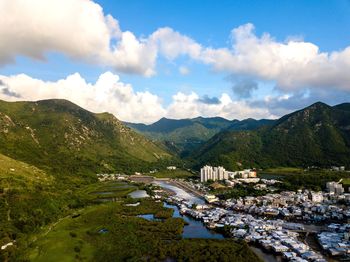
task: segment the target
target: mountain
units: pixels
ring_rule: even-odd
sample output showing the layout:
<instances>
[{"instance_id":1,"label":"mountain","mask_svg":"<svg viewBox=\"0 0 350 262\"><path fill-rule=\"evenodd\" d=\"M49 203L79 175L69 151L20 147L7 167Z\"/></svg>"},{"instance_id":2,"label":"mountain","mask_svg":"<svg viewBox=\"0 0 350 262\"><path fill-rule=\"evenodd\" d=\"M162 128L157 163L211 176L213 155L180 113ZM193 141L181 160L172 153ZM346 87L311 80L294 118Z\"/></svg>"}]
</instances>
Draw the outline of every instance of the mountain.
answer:
<instances>
[{"instance_id":1,"label":"mountain","mask_svg":"<svg viewBox=\"0 0 350 262\"><path fill-rule=\"evenodd\" d=\"M263 127L259 129L251 131L228 131L220 132L203 145L195 152L191 156L197 167L204 164L223 165L230 169L235 169L241 166L248 167L294 166L316 166L327 167L333 165L343 165L350 166L350 109L349 104L343 104L332 107L323 103L318 102L308 107L282 117L273 123L273 125Z\"/></svg>"},{"instance_id":2,"label":"mountain","mask_svg":"<svg viewBox=\"0 0 350 262\"><path fill-rule=\"evenodd\" d=\"M350 103L343 103L338 105L337 105L333 108L339 109L345 111L350 111Z\"/></svg>"},{"instance_id":3,"label":"mountain","mask_svg":"<svg viewBox=\"0 0 350 262\"><path fill-rule=\"evenodd\" d=\"M199 124L204 127L208 129L220 129L231 126L231 121L225 119L220 117L208 118L198 117L191 119L179 119L181 120L162 118L154 123L149 125L129 123L125 122L125 124L133 128L142 132L166 133L170 133L175 130L183 128L187 128L195 124Z\"/></svg>"},{"instance_id":4,"label":"mountain","mask_svg":"<svg viewBox=\"0 0 350 262\"><path fill-rule=\"evenodd\" d=\"M48 170L55 173L73 173L86 174L105 171L137 171L148 167L152 163L169 158L169 154L149 140L127 127L112 115L107 113L94 114L66 100L57 100L53 99L34 102L10 102L0 101L0 153L18 160L31 164L44 170Z\"/></svg>"},{"instance_id":5,"label":"mountain","mask_svg":"<svg viewBox=\"0 0 350 262\"><path fill-rule=\"evenodd\" d=\"M232 123L226 130L238 131L249 130L254 130L259 128L263 126L268 126L272 125L275 121L276 120L265 119L257 120L250 118L244 120L238 121L240 120L233 120Z\"/></svg>"},{"instance_id":6,"label":"mountain","mask_svg":"<svg viewBox=\"0 0 350 262\"><path fill-rule=\"evenodd\" d=\"M216 134L224 130L253 130L265 125L270 125L274 122L271 120L261 119L263 120L248 119L240 121L235 119L231 121L220 117L206 118L199 117L191 119L181 119L179 120L163 118L156 122L150 125L129 123L125 122L126 125L146 136L152 139L163 143L172 151L184 156L188 155L193 150L211 138Z\"/></svg>"}]
</instances>

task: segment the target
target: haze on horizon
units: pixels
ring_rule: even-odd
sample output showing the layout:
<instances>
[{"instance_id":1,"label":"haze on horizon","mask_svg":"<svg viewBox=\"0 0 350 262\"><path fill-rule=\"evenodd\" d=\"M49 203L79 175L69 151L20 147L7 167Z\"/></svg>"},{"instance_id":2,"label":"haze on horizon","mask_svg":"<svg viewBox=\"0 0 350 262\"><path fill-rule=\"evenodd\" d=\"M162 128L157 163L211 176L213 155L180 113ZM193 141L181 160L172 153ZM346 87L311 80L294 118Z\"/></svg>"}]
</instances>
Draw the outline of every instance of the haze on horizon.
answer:
<instances>
[{"instance_id":1,"label":"haze on horizon","mask_svg":"<svg viewBox=\"0 0 350 262\"><path fill-rule=\"evenodd\" d=\"M320 100L331 105L350 101L350 2L345 0L335 1L256 1L186 1L162 2L153 0L137 1L42 0L0 0L0 99L10 101L58 98L67 99L93 112L110 112L123 121L151 123L163 117L179 119L184 118L220 116L229 119L260 118L276 118Z\"/></svg>"}]
</instances>

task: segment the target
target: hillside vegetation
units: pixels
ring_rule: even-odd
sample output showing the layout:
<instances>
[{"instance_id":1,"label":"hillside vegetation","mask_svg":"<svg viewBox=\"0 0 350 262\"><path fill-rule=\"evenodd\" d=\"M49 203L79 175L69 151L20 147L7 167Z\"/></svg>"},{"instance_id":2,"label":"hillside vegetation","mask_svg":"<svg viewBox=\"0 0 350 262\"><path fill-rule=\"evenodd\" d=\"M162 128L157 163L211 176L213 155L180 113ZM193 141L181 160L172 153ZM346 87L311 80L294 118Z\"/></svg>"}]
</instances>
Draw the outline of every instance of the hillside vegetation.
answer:
<instances>
[{"instance_id":1,"label":"hillside vegetation","mask_svg":"<svg viewBox=\"0 0 350 262\"><path fill-rule=\"evenodd\" d=\"M254 130L262 126L273 124L273 120L268 120L264 119L260 120L250 119L246 119L241 121L237 120L232 120L232 121L219 117L208 118L198 117L191 119L181 119L179 120L163 118L156 122L150 125L129 123L124 123L128 126L134 129L144 135L154 140L163 142L171 151L178 154L183 157L191 154L191 151L196 150L201 145L218 133L225 130Z\"/></svg>"},{"instance_id":2,"label":"hillside vegetation","mask_svg":"<svg viewBox=\"0 0 350 262\"><path fill-rule=\"evenodd\" d=\"M257 130L249 131L241 131L237 132L229 131L222 132L216 135L192 154L191 159L195 162L197 167L204 164L223 165L227 168L232 169L247 167L276 167L280 166L299 167L315 166L322 167L329 167L333 165L350 167L350 115L349 104L344 104L332 107L322 103L316 103L304 109L285 116L276 121L272 126L263 127Z\"/></svg>"},{"instance_id":3,"label":"hillside vegetation","mask_svg":"<svg viewBox=\"0 0 350 262\"><path fill-rule=\"evenodd\" d=\"M183 239L181 235L185 223L183 219L172 217L173 209L165 208L163 204L150 199L132 199L127 197L127 191L118 196L118 201L90 206L77 212L75 216L66 217L58 222L48 233L39 235L31 247L22 254L21 259L33 261L142 261L255 261L261 261L249 248L245 243L231 240L201 239ZM100 191L110 190L111 187L124 189L125 184L111 183L113 184L101 184ZM160 213L164 217L155 221L150 221L138 216L143 214L153 214L156 218ZM127 203L135 202L139 202L138 206L126 206Z\"/></svg>"},{"instance_id":4,"label":"hillside vegetation","mask_svg":"<svg viewBox=\"0 0 350 262\"><path fill-rule=\"evenodd\" d=\"M179 218L170 218L172 211L151 200L143 200L139 207L125 207L125 203L135 203L127 195L141 185L120 184L96 183L95 173L106 172L131 172L155 169L161 170L166 165L178 163L179 159L173 159L170 154L149 140L131 130L110 114L94 114L64 100L46 100L35 102L18 102L12 103L0 101L0 246L6 245L6 249L0 251L0 261L64 261L68 260L93 261L136 260L151 260L173 258L180 260L192 260L197 257L209 259L228 261L232 258L236 261L256 261L257 257L244 244L230 241L202 240L185 240L180 237L184 222ZM160 222L151 222L136 216L150 213L165 219ZM178 177L187 177L193 174L180 170L171 173ZM102 191L106 191L115 201L104 205L105 196ZM160 171L156 176L165 177L170 176L164 171ZM101 227L108 229L106 235L100 233Z\"/></svg>"},{"instance_id":5,"label":"hillside vegetation","mask_svg":"<svg viewBox=\"0 0 350 262\"><path fill-rule=\"evenodd\" d=\"M168 159L170 155L150 141L124 125L112 115L107 113L95 114L81 108L67 100L45 100L36 102L8 102L0 101L0 153L31 164L56 174L69 173L91 174L104 171L109 172L118 171L131 172L146 169L153 163Z\"/></svg>"},{"instance_id":6,"label":"hillside vegetation","mask_svg":"<svg viewBox=\"0 0 350 262\"><path fill-rule=\"evenodd\" d=\"M23 162L17 161L1 154L0 155L0 181L2 192L9 189L16 189L14 188L25 186L29 188L33 188L37 184L50 184L53 180L52 176L48 175L43 171L33 166L27 164Z\"/></svg>"},{"instance_id":7,"label":"hillside vegetation","mask_svg":"<svg viewBox=\"0 0 350 262\"><path fill-rule=\"evenodd\" d=\"M72 181L66 184L50 175L44 171L20 161L15 160L0 154L0 246L15 240L20 248L25 248L29 234L40 228L40 227L58 219L63 214L70 211L68 210L80 206L81 201L72 190L77 185ZM0 260L5 262L8 257L13 258L16 248L10 247L0 253Z\"/></svg>"}]
</instances>

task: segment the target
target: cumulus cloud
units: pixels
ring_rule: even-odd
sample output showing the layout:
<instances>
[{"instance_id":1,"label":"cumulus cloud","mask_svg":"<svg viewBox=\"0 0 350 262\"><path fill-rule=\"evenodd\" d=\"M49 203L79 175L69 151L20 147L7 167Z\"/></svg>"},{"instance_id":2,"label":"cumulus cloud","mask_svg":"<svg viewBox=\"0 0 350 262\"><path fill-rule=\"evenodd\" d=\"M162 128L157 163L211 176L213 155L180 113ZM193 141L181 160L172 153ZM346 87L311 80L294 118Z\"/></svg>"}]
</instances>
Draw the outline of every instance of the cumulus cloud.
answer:
<instances>
[{"instance_id":1,"label":"cumulus cloud","mask_svg":"<svg viewBox=\"0 0 350 262\"><path fill-rule=\"evenodd\" d=\"M253 24L246 24L232 29L230 46L218 48L205 47L191 38L169 27L159 28L149 35L140 37L129 31L122 30L117 19L105 13L100 5L90 0L10 0L0 0L0 66L15 62L17 57L22 56L44 61L49 52L60 53L72 59L103 66L121 72L152 76L156 74L157 60L161 56L169 60L184 56L197 62L207 64L215 70L235 76L240 81L235 81L232 88L234 95L243 101L232 101L229 95L223 94L219 97L200 96L195 93L188 94L178 93L173 96L173 101L166 108L161 102L159 97L148 92L135 92L131 86L120 82L119 77L111 73L102 74L96 83L87 83L78 73L54 82L35 79L23 74L14 76L1 76L0 89L0 98L8 100L34 100L50 98L67 98L80 105L94 111L109 111L123 120L131 121L150 122L164 116L172 117L213 116L218 115L229 118L262 117L271 117L306 105L315 98L325 101L338 101L350 97L350 46L342 50L323 53L317 45L294 37L289 37L284 41L278 41L267 33L256 36ZM273 82L281 95L252 101L251 94L259 88L255 81ZM181 65L178 69L183 76L189 73L189 69Z\"/></svg>"},{"instance_id":2,"label":"cumulus cloud","mask_svg":"<svg viewBox=\"0 0 350 262\"><path fill-rule=\"evenodd\" d=\"M59 52L73 59L110 67L122 72L133 73L150 76L155 74L156 61L159 53L169 59L174 59L178 56L187 54L192 57L198 56L201 48L195 41L169 28L160 28L146 38L138 38L130 31L122 31L117 20L110 15L104 13L101 6L89 0L34 0L30 1L22 0L0 0L0 65L14 63L17 56L26 56L34 59L45 60L47 52Z\"/></svg>"},{"instance_id":3,"label":"cumulus cloud","mask_svg":"<svg viewBox=\"0 0 350 262\"><path fill-rule=\"evenodd\" d=\"M123 121L149 123L154 122L163 117L175 118L175 119L196 117L200 116L209 117L220 116L229 119L242 119L250 117L261 118L271 118L275 117L267 109L254 106L245 101L233 101L228 94L223 93L220 98L205 96L201 97L195 93L186 94L179 92L173 96L171 103L167 106L164 106L161 99L156 95L149 92L135 92L131 85L120 81L119 76L109 72L100 75L95 83L89 83L78 73L67 76L66 78L55 81L45 81L33 78L24 74L9 76L0 75L0 99L11 101L17 101L22 100L29 101L33 101L56 98L69 100L93 112L110 112Z\"/></svg>"},{"instance_id":4,"label":"cumulus cloud","mask_svg":"<svg viewBox=\"0 0 350 262\"><path fill-rule=\"evenodd\" d=\"M298 90L306 87L313 88L327 88L332 87L342 90L350 91L350 74L346 73L350 71L350 46L342 50L328 53L320 51L318 46L309 42L305 42L293 39L289 39L285 42L278 42L266 33L259 37L254 34L254 26L251 24L246 24L232 30L232 47L215 49L207 48L202 52L201 59L204 62L211 65L217 70L240 75L244 75L264 80L269 80L274 81L281 90Z\"/></svg>"},{"instance_id":5,"label":"cumulus cloud","mask_svg":"<svg viewBox=\"0 0 350 262\"><path fill-rule=\"evenodd\" d=\"M21 98L21 95L18 94L10 90L9 88L5 87L1 89L1 93L5 95L6 96L10 97Z\"/></svg>"},{"instance_id":6,"label":"cumulus cloud","mask_svg":"<svg viewBox=\"0 0 350 262\"><path fill-rule=\"evenodd\" d=\"M9 101L28 100L32 101L56 98L69 100L77 104L82 107L94 112L108 112L112 113L118 118L125 121L140 122L150 123L156 121L162 116L166 114L166 112L162 105L159 97L149 92L135 92L131 85L121 82L118 76L110 72L106 72L99 77L96 83L88 83L77 73L70 75L64 79L52 82L33 78L27 75L22 74L11 76L0 76L0 79L7 89L7 92L0 92L0 99ZM11 94L19 94L16 96Z\"/></svg>"},{"instance_id":7,"label":"cumulus cloud","mask_svg":"<svg viewBox=\"0 0 350 262\"><path fill-rule=\"evenodd\" d=\"M275 118L276 116L271 114L266 108L261 108L252 106L245 101L232 101L229 95L224 92L219 99L218 103L203 103L200 98L197 94L193 92L187 95L179 91L177 94L173 96L173 100L167 109L167 117L178 119L199 117L197 116L211 117L220 116L229 119L243 119L252 117L257 118Z\"/></svg>"},{"instance_id":8,"label":"cumulus cloud","mask_svg":"<svg viewBox=\"0 0 350 262\"><path fill-rule=\"evenodd\" d=\"M0 0L0 65L14 63L17 56L24 56L44 61L48 52L54 52L61 53L72 59L109 67L118 71L151 76L156 74L157 59L160 55L171 61L184 55L193 60L212 66L215 70L262 80L274 81L279 88L284 91L299 90L305 88L335 88L339 90L350 91L350 46L342 50L330 52L322 52L316 44L292 37L287 38L284 42L276 41L273 37L266 33L259 37L254 32L254 25L249 23L233 29L231 33L232 45L228 47L217 48L205 47L191 38L180 33L169 27L159 28L146 37L138 37L130 31L124 31L120 28L118 20L110 15L105 13L100 5L90 0L34 0L30 1L22 0ZM184 67L179 72L189 73Z\"/></svg>"},{"instance_id":9,"label":"cumulus cloud","mask_svg":"<svg viewBox=\"0 0 350 262\"><path fill-rule=\"evenodd\" d=\"M7 96L12 97L19 98L22 97L18 94L10 90L4 82L0 79L0 93L1 93Z\"/></svg>"},{"instance_id":10,"label":"cumulus cloud","mask_svg":"<svg viewBox=\"0 0 350 262\"><path fill-rule=\"evenodd\" d=\"M110 53L110 44L111 36L116 37L120 37L121 32L117 21L109 15L105 16L101 7L93 2L84 0L54 0L50 1L36 0L31 1L19 0L10 1L0 0L0 33L2 37L0 44L0 62L3 63L13 62L17 54L39 59L44 59L46 51L56 51L61 52L73 58L77 58L90 60L102 60Z\"/></svg>"},{"instance_id":11,"label":"cumulus cloud","mask_svg":"<svg viewBox=\"0 0 350 262\"><path fill-rule=\"evenodd\" d=\"M193 58L199 58L202 49L201 45L197 43L192 39L175 31L172 28L167 27L161 28L154 32L149 38L149 42L153 44L157 44L160 53L170 60L174 59L181 55L187 55Z\"/></svg>"}]
</instances>

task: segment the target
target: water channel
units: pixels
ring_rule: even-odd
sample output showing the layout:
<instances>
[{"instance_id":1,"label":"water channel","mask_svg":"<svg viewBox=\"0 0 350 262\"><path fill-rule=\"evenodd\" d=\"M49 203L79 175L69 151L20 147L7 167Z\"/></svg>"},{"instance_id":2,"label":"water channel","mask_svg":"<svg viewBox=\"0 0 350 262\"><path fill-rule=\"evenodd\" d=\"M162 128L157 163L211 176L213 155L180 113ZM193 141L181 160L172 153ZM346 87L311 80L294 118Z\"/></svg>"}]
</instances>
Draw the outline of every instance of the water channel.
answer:
<instances>
[{"instance_id":1,"label":"water channel","mask_svg":"<svg viewBox=\"0 0 350 262\"><path fill-rule=\"evenodd\" d=\"M184 226L182 237L185 238L198 238L223 239L224 237L220 234L210 230L205 227L202 222L194 219L188 216L184 216L180 214L179 209L177 206L164 203L164 206L168 208L172 208L174 210L173 217L179 217L185 220L187 224L187 225Z\"/></svg>"},{"instance_id":2,"label":"water channel","mask_svg":"<svg viewBox=\"0 0 350 262\"><path fill-rule=\"evenodd\" d=\"M130 197L135 198L142 198L149 197L149 196L145 190L136 190L128 194Z\"/></svg>"},{"instance_id":3,"label":"water channel","mask_svg":"<svg viewBox=\"0 0 350 262\"><path fill-rule=\"evenodd\" d=\"M223 239L224 237L220 234L210 230L200 221L194 219L188 216L183 216L179 213L179 209L177 206L164 203L164 206L170 208L174 209L174 217L181 217L189 224L184 227L183 236L185 238L206 238ZM155 184L167 189L171 190L176 193L176 195L193 203L198 204L203 204L204 200L192 195L181 188L168 183L164 181L156 181ZM263 260L267 262L278 262L282 261L281 258L265 252L261 249L257 247L252 246L251 249Z\"/></svg>"}]
</instances>

